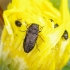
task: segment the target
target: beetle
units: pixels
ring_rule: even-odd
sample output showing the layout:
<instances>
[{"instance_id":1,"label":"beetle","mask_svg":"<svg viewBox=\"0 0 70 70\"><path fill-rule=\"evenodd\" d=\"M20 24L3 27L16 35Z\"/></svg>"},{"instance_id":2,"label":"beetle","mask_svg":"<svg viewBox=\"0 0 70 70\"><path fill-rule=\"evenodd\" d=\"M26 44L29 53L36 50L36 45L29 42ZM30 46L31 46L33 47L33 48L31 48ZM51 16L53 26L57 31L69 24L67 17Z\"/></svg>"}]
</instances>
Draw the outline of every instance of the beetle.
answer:
<instances>
[{"instance_id":1,"label":"beetle","mask_svg":"<svg viewBox=\"0 0 70 70\"><path fill-rule=\"evenodd\" d=\"M66 41L68 38L68 34L67 30L65 30L62 36ZM54 28L58 27L59 25L56 23L54 26Z\"/></svg>"},{"instance_id":2,"label":"beetle","mask_svg":"<svg viewBox=\"0 0 70 70\"><path fill-rule=\"evenodd\" d=\"M23 44L24 51L27 53L28 53L34 48L36 41L38 37L38 33L42 31L39 31L39 25L35 23L33 23L27 28L26 33ZM15 22L16 26L21 27L22 23L21 22L16 20ZM23 31L19 30L22 32L25 32ZM41 37L40 38L44 41ZM41 29L42 29L42 28L41 27ZM39 49L38 48L38 50L39 50Z\"/></svg>"},{"instance_id":3,"label":"beetle","mask_svg":"<svg viewBox=\"0 0 70 70\"><path fill-rule=\"evenodd\" d=\"M62 38L63 36L66 41L68 38L68 34L67 30L65 30L62 36Z\"/></svg>"},{"instance_id":4,"label":"beetle","mask_svg":"<svg viewBox=\"0 0 70 70\"><path fill-rule=\"evenodd\" d=\"M21 27L22 23L20 21L16 20L15 23L16 26Z\"/></svg>"},{"instance_id":5,"label":"beetle","mask_svg":"<svg viewBox=\"0 0 70 70\"><path fill-rule=\"evenodd\" d=\"M58 27L59 25L56 23L54 26L54 28Z\"/></svg>"},{"instance_id":6,"label":"beetle","mask_svg":"<svg viewBox=\"0 0 70 70\"><path fill-rule=\"evenodd\" d=\"M25 52L28 53L34 48L36 41L38 37L39 29L39 25L34 23L32 23L28 28L26 32L26 35L24 39L23 46Z\"/></svg>"},{"instance_id":7,"label":"beetle","mask_svg":"<svg viewBox=\"0 0 70 70\"><path fill-rule=\"evenodd\" d=\"M51 22L54 22L53 19L50 19Z\"/></svg>"}]
</instances>

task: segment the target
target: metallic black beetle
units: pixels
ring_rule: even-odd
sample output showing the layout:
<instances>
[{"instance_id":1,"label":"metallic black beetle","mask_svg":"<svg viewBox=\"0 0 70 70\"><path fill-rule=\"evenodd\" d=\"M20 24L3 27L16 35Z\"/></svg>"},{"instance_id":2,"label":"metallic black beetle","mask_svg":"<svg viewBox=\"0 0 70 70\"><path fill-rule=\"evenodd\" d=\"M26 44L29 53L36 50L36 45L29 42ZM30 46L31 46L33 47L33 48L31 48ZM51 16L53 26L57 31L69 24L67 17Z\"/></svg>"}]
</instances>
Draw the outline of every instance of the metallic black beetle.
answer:
<instances>
[{"instance_id":1,"label":"metallic black beetle","mask_svg":"<svg viewBox=\"0 0 70 70\"><path fill-rule=\"evenodd\" d=\"M68 34L67 30L65 30L62 36L62 38L63 36L66 41L68 38Z\"/></svg>"},{"instance_id":2,"label":"metallic black beetle","mask_svg":"<svg viewBox=\"0 0 70 70\"><path fill-rule=\"evenodd\" d=\"M32 23L29 27L27 31L26 30L26 34L23 44L24 48L23 46L25 52L28 53L34 48L36 41L38 37L39 29L39 25L38 25L34 23Z\"/></svg>"},{"instance_id":3,"label":"metallic black beetle","mask_svg":"<svg viewBox=\"0 0 70 70\"><path fill-rule=\"evenodd\" d=\"M22 23L20 21L16 20L15 22L16 26L21 27Z\"/></svg>"}]
</instances>

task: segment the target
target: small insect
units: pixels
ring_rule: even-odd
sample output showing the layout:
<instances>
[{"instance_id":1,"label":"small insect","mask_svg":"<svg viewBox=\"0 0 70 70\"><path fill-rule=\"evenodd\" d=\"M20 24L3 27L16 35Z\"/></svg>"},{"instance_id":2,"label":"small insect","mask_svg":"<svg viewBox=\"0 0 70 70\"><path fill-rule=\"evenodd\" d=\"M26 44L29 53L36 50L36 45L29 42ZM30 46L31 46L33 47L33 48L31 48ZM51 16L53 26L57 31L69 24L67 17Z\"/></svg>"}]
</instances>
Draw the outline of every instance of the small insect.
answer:
<instances>
[{"instance_id":1,"label":"small insect","mask_svg":"<svg viewBox=\"0 0 70 70\"><path fill-rule=\"evenodd\" d=\"M62 38L63 36L66 41L68 38L68 34L67 30L65 30L62 36Z\"/></svg>"},{"instance_id":2,"label":"small insect","mask_svg":"<svg viewBox=\"0 0 70 70\"><path fill-rule=\"evenodd\" d=\"M53 19L50 19L51 22L53 22Z\"/></svg>"},{"instance_id":3,"label":"small insect","mask_svg":"<svg viewBox=\"0 0 70 70\"><path fill-rule=\"evenodd\" d=\"M38 37L39 29L39 25L34 23L32 23L28 28L27 32L26 30L26 35L23 43L24 49L25 52L28 53L34 48L36 41Z\"/></svg>"},{"instance_id":4,"label":"small insect","mask_svg":"<svg viewBox=\"0 0 70 70\"><path fill-rule=\"evenodd\" d=\"M54 26L54 28L58 27L59 25L56 23Z\"/></svg>"},{"instance_id":5,"label":"small insect","mask_svg":"<svg viewBox=\"0 0 70 70\"><path fill-rule=\"evenodd\" d=\"M21 27L22 23L20 21L16 20L15 22L16 26Z\"/></svg>"}]
</instances>

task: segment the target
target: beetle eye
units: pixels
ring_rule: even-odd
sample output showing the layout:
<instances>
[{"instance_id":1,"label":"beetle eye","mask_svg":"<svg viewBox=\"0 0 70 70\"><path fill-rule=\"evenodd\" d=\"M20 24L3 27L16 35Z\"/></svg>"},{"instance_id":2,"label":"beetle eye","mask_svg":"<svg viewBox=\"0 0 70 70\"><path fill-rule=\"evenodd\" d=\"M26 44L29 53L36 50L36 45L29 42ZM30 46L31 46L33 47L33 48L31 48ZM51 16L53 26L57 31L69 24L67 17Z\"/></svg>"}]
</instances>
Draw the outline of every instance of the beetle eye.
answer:
<instances>
[{"instance_id":1,"label":"beetle eye","mask_svg":"<svg viewBox=\"0 0 70 70\"><path fill-rule=\"evenodd\" d=\"M16 20L15 23L16 26L21 27L22 23L21 22Z\"/></svg>"}]
</instances>

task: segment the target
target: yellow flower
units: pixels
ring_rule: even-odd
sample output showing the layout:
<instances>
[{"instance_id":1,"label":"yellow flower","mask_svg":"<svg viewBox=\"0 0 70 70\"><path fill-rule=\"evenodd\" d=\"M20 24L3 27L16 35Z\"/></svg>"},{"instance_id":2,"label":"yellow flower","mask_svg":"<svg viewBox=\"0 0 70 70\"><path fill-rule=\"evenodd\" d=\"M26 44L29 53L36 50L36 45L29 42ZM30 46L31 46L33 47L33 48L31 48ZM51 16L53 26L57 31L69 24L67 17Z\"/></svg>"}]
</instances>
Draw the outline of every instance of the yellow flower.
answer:
<instances>
[{"instance_id":1,"label":"yellow flower","mask_svg":"<svg viewBox=\"0 0 70 70\"><path fill-rule=\"evenodd\" d=\"M0 54L0 58L1 60L0 65L3 70L5 69L14 70L61 70L63 66L67 63L70 57L70 46L69 48L70 43L68 42L70 42L69 37L70 39L70 33L69 29L70 25L70 19L69 21L70 16L68 8L68 0L61 0L61 3L60 10L58 10L54 7L53 6L51 2L47 0L12 0L12 3L9 3L8 8L8 9L3 12L3 14L5 25L2 33L1 42L0 46L1 45L0 49L1 53ZM24 49L23 44L26 34L27 27L28 27L33 23L38 24L39 26L39 31L41 31L38 35L38 37L34 47L29 53L25 52ZM65 30L68 32L68 39L66 39L63 37L62 37ZM20 21L22 24L19 28L15 23L16 20ZM54 25L57 23L59 26L55 28L54 29ZM50 20L52 19L53 21Z\"/></svg>"}]
</instances>

